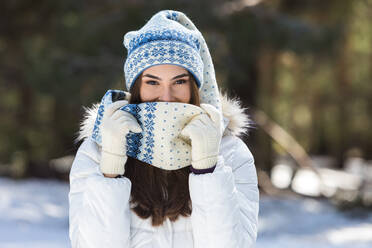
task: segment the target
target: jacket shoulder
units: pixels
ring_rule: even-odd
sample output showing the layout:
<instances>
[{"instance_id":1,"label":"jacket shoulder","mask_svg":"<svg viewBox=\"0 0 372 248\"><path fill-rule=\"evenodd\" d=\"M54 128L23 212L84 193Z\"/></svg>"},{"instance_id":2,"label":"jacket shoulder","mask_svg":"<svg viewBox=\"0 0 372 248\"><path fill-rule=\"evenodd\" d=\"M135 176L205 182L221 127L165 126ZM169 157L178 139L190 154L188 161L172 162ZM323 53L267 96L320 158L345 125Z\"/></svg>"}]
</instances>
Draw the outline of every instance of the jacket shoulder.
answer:
<instances>
[{"instance_id":1,"label":"jacket shoulder","mask_svg":"<svg viewBox=\"0 0 372 248\"><path fill-rule=\"evenodd\" d=\"M236 136L232 135L224 136L221 143L221 152L224 158L225 165L232 167L232 170L234 174L235 178L237 182L243 182L257 183L257 177L254 158L252 153L248 147L242 139Z\"/></svg>"},{"instance_id":2,"label":"jacket shoulder","mask_svg":"<svg viewBox=\"0 0 372 248\"><path fill-rule=\"evenodd\" d=\"M92 137L88 137L83 140L77 152L70 171L70 181L76 178L86 177L86 176L94 174L97 175L101 175L99 167L100 157L100 153L98 145L90 138Z\"/></svg>"}]
</instances>

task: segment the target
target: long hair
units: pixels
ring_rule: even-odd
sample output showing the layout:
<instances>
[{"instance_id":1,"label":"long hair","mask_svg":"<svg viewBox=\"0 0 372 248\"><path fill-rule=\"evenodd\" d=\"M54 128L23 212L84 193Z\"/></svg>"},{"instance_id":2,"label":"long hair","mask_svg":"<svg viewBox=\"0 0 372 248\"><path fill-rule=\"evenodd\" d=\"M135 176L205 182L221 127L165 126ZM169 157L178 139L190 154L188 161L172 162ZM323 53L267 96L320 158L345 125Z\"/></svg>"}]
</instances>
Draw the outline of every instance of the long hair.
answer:
<instances>
[{"instance_id":1,"label":"long hair","mask_svg":"<svg viewBox=\"0 0 372 248\"><path fill-rule=\"evenodd\" d=\"M160 226L168 218L172 221L176 221L180 215L187 217L191 215L192 209L188 183L190 171L190 166L175 170L164 170L151 165L136 159L128 157L125 167L125 171L124 176L130 179L132 185L131 190L131 196L130 203L134 204L133 211L141 218L146 219L152 217L152 226ZM140 74L130 91L131 95L129 103L141 103L140 90L142 74ZM190 76L191 98L189 103L200 106L199 91L194 78L190 72Z\"/></svg>"}]
</instances>

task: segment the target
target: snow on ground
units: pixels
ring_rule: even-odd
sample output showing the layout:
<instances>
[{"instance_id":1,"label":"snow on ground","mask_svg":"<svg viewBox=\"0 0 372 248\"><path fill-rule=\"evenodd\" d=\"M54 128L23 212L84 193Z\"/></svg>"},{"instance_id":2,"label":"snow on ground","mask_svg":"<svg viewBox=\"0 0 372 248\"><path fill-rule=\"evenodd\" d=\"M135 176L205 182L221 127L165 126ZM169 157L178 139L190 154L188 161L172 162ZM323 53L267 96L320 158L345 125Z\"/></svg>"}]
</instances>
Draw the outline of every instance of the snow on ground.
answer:
<instances>
[{"instance_id":1,"label":"snow on ground","mask_svg":"<svg viewBox=\"0 0 372 248\"><path fill-rule=\"evenodd\" d=\"M320 248L372 248L372 212L358 209L342 212L338 211L326 200L319 200L299 197L275 198L261 197L260 202L259 227L259 231L256 248L275 248L279 247L294 248L298 247L303 248L313 247Z\"/></svg>"},{"instance_id":2,"label":"snow on ground","mask_svg":"<svg viewBox=\"0 0 372 248\"><path fill-rule=\"evenodd\" d=\"M372 212L356 210L341 213L326 201L296 197L277 198L261 196L260 204L259 231L256 248L276 248L280 247L293 248L305 248L309 247L326 248L372 248ZM62 248L70 247L68 235L68 193L69 187L67 183L50 180L31 179L18 181L0 177L0 248Z\"/></svg>"},{"instance_id":3,"label":"snow on ground","mask_svg":"<svg viewBox=\"0 0 372 248\"><path fill-rule=\"evenodd\" d=\"M18 181L4 178L0 178L0 248L63 248L70 247L68 235L68 192L69 188L68 184L50 180L33 179Z\"/></svg>"}]
</instances>

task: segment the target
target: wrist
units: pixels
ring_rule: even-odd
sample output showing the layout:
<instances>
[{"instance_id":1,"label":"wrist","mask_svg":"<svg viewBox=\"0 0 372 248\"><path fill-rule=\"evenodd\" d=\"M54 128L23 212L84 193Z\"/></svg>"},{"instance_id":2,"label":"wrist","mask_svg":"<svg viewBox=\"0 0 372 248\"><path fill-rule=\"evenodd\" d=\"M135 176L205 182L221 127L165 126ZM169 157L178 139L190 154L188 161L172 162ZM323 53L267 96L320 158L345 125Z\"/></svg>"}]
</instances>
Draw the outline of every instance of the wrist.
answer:
<instances>
[{"instance_id":1,"label":"wrist","mask_svg":"<svg viewBox=\"0 0 372 248\"><path fill-rule=\"evenodd\" d=\"M116 174L109 174L103 173L104 176L110 178L116 178L120 175Z\"/></svg>"},{"instance_id":2,"label":"wrist","mask_svg":"<svg viewBox=\"0 0 372 248\"><path fill-rule=\"evenodd\" d=\"M101 154L100 169L102 173L106 174L110 174L123 175L124 173L125 164L127 160L127 156L123 155L119 155L109 152L102 150Z\"/></svg>"},{"instance_id":3,"label":"wrist","mask_svg":"<svg viewBox=\"0 0 372 248\"><path fill-rule=\"evenodd\" d=\"M210 157L209 157L194 161L193 159L192 163L192 167L197 170L203 170L211 168L215 166L217 162L218 158L218 156L212 156Z\"/></svg>"},{"instance_id":4,"label":"wrist","mask_svg":"<svg viewBox=\"0 0 372 248\"><path fill-rule=\"evenodd\" d=\"M122 152L126 150L124 148L119 151L118 149L114 150L115 149L107 149L107 147L102 146L102 152L104 152L112 155L119 156L126 156L126 154Z\"/></svg>"},{"instance_id":5,"label":"wrist","mask_svg":"<svg viewBox=\"0 0 372 248\"><path fill-rule=\"evenodd\" d=\"M215 170L216 166L215 164L213 167L205 169L195 169L191 164L190 168L190 172L194 173L195 174L202 174L211 173Z\"/></svg>"}]
</instances>

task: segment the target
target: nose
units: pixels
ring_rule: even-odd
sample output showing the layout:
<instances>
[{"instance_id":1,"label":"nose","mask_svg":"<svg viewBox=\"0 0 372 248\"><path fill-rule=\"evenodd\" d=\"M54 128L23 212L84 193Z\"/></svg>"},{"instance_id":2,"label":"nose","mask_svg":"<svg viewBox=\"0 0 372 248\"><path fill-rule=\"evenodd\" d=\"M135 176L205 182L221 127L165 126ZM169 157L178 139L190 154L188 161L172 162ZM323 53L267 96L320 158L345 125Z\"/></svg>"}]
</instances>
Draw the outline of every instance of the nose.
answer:
<instances>
[{"instance_id":1,"label":"nose","mask_svg":"<svg viewBox=\"0 0 372 248\"><path fill-rule=\"evenodd\" d=\"M158 101L171 102L175 100L175 99L173 95L172 91L170 87L166 86L167 87L163 87L160 93L160 95L158 99L160 100Z\"/></svg>"}]
</instances>

